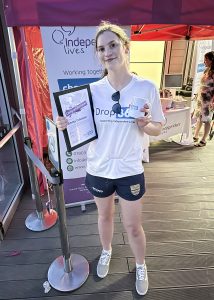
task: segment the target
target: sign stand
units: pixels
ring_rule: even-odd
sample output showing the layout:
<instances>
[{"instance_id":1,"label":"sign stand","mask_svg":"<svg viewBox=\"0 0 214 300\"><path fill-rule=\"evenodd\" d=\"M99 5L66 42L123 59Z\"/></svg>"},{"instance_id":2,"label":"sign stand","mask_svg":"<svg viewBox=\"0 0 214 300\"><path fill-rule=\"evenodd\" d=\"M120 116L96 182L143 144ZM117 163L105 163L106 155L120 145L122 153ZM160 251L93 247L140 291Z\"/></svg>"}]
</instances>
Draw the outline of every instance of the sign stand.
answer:
<instances>
[{"instance_id":1,"label":"sign stand","mask_svg":"<svg viewBox=\"0 0 214 300\"><path fill-rule=\"evenodd\" d=\"M77 254L70 254L69 238L67 230L66 219L66 212L65 208L62 181L62 174L55 169L51 171L53 177L60 177L60 183L56 185L54 184L53 186L57 202L57 207L59 222L59 228L61 243L62 252L62 256L57 257L52 263L48 271L48 280L51 286L57 290L66 292L74 290L78 288L87 280L89 273L89 265L85 257Z\"/></svg>"},{"instance_id":2,"label":"sign stand","mask_svg":"<svg viewBox=\"0 0 214 300\"><path fill-rule=\"evenodd\" d=\"M78 288L87 280L89 273L89 265L85 257L77 254L71 254L70 249L68 232L67 231L66 216L66 212L64 199L63 184L63 177L61 168L60 157L59 140L57 127L53 121L47 118L46 119L46 124L48 139L48 151L50 160L54 166L51 170L51 174L54 192L55 194L58 214L60 239L61 240L62 256L57 257L52 263L48 271L48 280L51 286L57 290L66 292L74 290Z\"/></svg>"}]
</instances>

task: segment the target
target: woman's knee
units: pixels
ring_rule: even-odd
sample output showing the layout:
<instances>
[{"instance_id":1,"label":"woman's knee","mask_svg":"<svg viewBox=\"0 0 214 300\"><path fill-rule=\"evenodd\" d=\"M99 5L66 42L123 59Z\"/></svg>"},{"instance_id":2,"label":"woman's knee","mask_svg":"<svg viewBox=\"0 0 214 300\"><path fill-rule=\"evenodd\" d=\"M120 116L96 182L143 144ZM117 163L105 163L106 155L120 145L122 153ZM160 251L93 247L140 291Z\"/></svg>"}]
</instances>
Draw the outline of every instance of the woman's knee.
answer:
<instances>
[{"instance_id":1,"label":"woman's knee","mask_svg":"<svg viewBox=\"0 0 214 300\"><path fill-rule=\"evenodd\" d=\"M137 224L133 223L134 224L129 223L129 224L124 223L124 227L128 235L130 235L134 237L136 237L140 235L142 231L142 227L141 224Z\"/></svg>"}]
</instances>

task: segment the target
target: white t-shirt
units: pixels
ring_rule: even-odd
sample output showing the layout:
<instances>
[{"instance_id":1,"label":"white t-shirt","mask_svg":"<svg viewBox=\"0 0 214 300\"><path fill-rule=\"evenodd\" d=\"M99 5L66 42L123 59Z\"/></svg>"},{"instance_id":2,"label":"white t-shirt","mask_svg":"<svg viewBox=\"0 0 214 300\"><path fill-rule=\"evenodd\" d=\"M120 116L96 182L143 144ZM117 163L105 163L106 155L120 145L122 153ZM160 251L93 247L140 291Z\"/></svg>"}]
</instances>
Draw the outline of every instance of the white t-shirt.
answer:
<instances>
[{"instance_id":1,"label":"white t-shirt","mask_svg":"<svg viewBox=\"0 0 214 300\"><path fill-rule=\"evenodd\" d=\"M120 91L120 98L119 102L122 108L121 114L116 114L112 111L112 107L115 103L111 97L116 91L108 81L107 76L100 80L90 84L92 95L94 110L94 116L98 134L98 138L90 143L87 153L87 172L92 175L111 179L120 178L128 176L140 174L144 171L142 163L143 148L142 145L142 134L135 120L129 117L127 113L128 108L134 97L140 97L148 99L148 102L151 106L152 121L159 122L164 122L165 119L162 110L158 92L155 86L151 81L142 79L134 75L130 83Z\"/></svg>"}]
</instances>

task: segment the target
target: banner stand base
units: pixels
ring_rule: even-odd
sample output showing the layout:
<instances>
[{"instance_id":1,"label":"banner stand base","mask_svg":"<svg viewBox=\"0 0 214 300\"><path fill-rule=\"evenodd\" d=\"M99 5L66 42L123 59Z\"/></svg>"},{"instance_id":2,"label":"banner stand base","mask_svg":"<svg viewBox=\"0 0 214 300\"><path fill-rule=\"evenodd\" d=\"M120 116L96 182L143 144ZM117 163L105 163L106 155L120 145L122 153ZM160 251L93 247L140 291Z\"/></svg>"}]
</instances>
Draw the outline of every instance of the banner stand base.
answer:
<instances>
[{"instance_id":1,"label":"banner stand base","mask_svg":"<svg viewBox=\"0 0 214 300\"><path fill-rule=\"evenodd\" d=\"M88 277L89 273L89 265L87 261L83 256L76 254L71 254L72 267L72 271L70 272L66 272L65 269L64 260L63 256L59 256L59 257L55 259L49 268L48 273L48 280L50 284L54 289L65 292L71 291L77 289L84 284Z\"/></svg>"},{"instance_id":2,"label":"banner stand base","mask_svg":"<svg viewBox=\"0 0 214 300\"><path fill-rule=\"evenodd\" d=\"M52 227L56 224L58 217L57 212L51 208L50 213L46 210L40 213L39 213L36 211L32 213L26 218L25 223L26 227L30 230L40 232L38 231L43 231L48 229Z\"/></svg>"}]
</instances>

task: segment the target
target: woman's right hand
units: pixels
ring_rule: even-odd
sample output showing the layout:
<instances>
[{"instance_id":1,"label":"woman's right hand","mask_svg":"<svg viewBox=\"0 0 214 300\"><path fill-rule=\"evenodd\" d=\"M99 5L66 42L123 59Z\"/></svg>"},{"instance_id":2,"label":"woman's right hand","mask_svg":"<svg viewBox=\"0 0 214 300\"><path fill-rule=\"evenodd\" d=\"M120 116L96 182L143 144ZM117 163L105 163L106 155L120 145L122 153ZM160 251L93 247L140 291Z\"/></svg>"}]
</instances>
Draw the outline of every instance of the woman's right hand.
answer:
<instances>
[{"instance_id":1,"label":"woman's right hand","mask_svg":"<svg viewBox=\"0 0 214 300\"><path fill-rule=\"evenodd\" d=\"M65 117L57 116L56 121L56 125L58 129L59 130L61 131L67 128L68 122L68 121Z\"/></svg>"}]
</instances>

